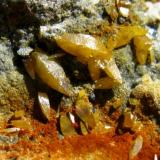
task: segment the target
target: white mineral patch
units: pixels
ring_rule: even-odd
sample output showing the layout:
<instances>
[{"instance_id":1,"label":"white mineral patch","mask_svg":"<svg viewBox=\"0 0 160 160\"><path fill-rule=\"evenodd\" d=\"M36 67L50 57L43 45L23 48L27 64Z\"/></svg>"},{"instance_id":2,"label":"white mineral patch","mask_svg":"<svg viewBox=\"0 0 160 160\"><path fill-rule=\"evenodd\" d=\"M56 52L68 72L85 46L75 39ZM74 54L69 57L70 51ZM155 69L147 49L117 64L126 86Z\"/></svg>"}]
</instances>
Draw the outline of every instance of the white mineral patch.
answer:
<instances>
[{"instance_id":1,"label":"white mineral patch","mask_svg":"<svg viewBox=\"0 0 160 160\"><path fill-rule=\"evenodd\" d=\"M160 20L160 2L154 3L150 2L146 2L146 5L148 9L146 13L145 11L145 16L147 17L148 21L149 22L153 22L157 20Z\"/></svg>"},{"instance_id":2,"label":"white mineral patch","mask_svg":"<svg viewBox=\"0 0 160 160\"><path fill-rule=\"evenodd\" d=\"M80 3L84 5L84 4L88 4L93 5L98 4L100 0L81 0Z\"/></svg>"},{"instance_id":3,"label":"white mineral patch","mask_svg":"<svg viewBox=\"0 0 160 160\"><path fill-rule=\"evenodd\" d=\"M129 9L124 7L120 7L119 9L122 16L127 17L129 16Z\"/></svg>"},{"instance_id":4,"label":"white mineral patch","mask_svg":"<svg viewBox=\"0 0 160 160\"><path fill-rule=\"evenodd\" d=\"M44 26L40 26L40 36L43 37L48 37L56 35L57 32L65 32L65 24L61 23L58 24L57 24L50 26L51 25Z\"/></svg>"}]
</instances>

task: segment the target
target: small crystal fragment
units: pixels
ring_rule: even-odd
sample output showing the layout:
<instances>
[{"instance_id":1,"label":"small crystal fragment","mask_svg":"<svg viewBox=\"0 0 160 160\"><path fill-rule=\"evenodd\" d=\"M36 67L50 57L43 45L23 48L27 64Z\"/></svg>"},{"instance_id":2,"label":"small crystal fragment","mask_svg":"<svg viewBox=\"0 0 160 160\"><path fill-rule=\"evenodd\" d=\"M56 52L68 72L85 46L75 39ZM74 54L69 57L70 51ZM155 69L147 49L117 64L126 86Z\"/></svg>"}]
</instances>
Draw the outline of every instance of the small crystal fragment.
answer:
<instances>
[{"instance_id":1,"label":"small crystal fragment","mask_svg":"<svg viewBox=\"0 0 160 160\"><path fill-rule=\"evenodd\" d=\"M88 133L87 129L84 123L82 122L80 122L80 128L83 135L87 135Z\"/></svg>"},{"instance_id":2,"label":"small crystal fragment","mask_svg":"<svg viewBox=\"0 0 160 160\"><path fill-rule=\"evenodd\" d=\"M14 127L28 130L32 130L32 128L31 123L27 120L12 120L11 123L11 125L15 126Z\"/></svg>"},{"instance_id":3,"label":"small crystal fragment","mask_svg":"<svg viewBox=\"0 0 160 160\"><path fill-rule=\"evenodd\" d=\"M43 114L47 120L50 120L50 104L48 96L46 93L38 92L38 98L40 107Z\"/></svg>"},{"instance_id":4,"label":"small crystal fragment","mask_svg":"<svg viewBox=\"0 0 160 160\"><path fill-rule=\"evenodd\" d=\"M139 136L137 136L133 143L133 144L129 153L129 160L131 160L135 158L141 150L142 148L143 142L143 138L140 134Z\"/></svg>"},{"instance_id":5,"label":"small crystal fragment","mask_svg":"<svg viewBox=\"0 0 160 160\"><path fill-rule=\"evenodd\" d=\"M19 110L15 111L14 115L16 119L17 118L22 118L25 114L24 110Z\"/></svg>"},{"instance_id":6,"label":"small crystal fragment","mask_svg":"<svg viewBox=\"0 0 160 160\"><path fill-rule=\"evenodd\" d=\"M75 106L76 106L76 113L79 117L86 125L87 126L91 129L93 129L94 128L96 124L95 125L95 121L92 111L92 107L93 107L91 103L89 102L86 92L83 90L82 89L79 93L78 98L77 98Z\"/></svg>"},{"instance_id":7,"label":"small crystal fragment","mask_svg":"<svg viewBox=\"0 0 160 160\"><path fill-rule=\"evenodd\" d=\"M62 115L60 117L60 127L61 131L64 136L70 136L77 135L77 134L74 127L73 126L73 125L70 120L66 114Z\"/></svg>"},{"instance_id":8,"label":"small crystal fragment","mask_svg":"<svg viewBox=\"0 0 160 160\"><path fill-rule=\"evenodd\" d=\"M138 63L142 65L146 63L148 55L150 54L151 44L151 40L146 36L137 36L135 37L134 37L133 41L135 48L136 56Z\"/></svg>"}]
</instances>

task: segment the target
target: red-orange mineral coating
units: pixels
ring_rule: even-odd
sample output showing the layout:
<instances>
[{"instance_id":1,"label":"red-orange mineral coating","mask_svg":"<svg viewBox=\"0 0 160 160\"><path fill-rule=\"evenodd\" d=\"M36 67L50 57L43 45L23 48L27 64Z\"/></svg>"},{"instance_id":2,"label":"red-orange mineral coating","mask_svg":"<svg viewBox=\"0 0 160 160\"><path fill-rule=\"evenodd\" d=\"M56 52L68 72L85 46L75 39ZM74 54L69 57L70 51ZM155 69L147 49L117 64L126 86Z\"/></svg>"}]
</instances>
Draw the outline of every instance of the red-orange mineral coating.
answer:
<instances>
[{"instance_id":1,"label":"red-orange mineral coating","mask_svg":"<svg viewBox=\"0 0 160 160\"><path fill-rule=\"evenodd\" d=\"M128 160L129 156L129 152L132 145L133 141L138 135L128 133L121 135L117 135L113 132L106 134L99 134L101 133L93 134L89 134L85 136L78 136L68 137L60 141L58 138L56 126L56 122L53 118L48 124L43 124L36 121L32 124L35 128L34 132L18 134L20 135L28 135L33 141L29 140L25 140L21 141L16 144L5 147L4 145L0 147L1 150L7 150L9 151L14 150L15 154L10 153L6 156L11 157L23 157L30 154L36 154L35 160L37 160L41 158L43 152L48 152L50 159L55 156L58 160L66 158L67 159L80 158L84 159L86 155L93 155L98 158L95 160L102 160L107 158L111 158L113 160ZM151 126L146 128L143 132L139 133L144 139L143 147L139 154L136 156L134 160L151 160L154 158L154 154L160 155L160 150L158 143L158 136L157 138L152 135L152 139L150 139L149 131L155 129ZM44 136L40 136L42 132Z\"/></svg>"}]
</instances>

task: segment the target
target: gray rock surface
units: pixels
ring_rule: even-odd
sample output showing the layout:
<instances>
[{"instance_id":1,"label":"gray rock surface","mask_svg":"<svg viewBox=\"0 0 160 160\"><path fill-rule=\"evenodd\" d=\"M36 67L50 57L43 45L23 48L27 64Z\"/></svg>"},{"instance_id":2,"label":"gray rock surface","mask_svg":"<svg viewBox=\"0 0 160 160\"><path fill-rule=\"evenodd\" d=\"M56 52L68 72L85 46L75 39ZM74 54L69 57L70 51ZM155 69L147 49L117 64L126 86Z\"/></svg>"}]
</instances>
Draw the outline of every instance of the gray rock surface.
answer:
<instances>
[{"instance_id":1,"label":"gray rock surface","mask_svg":"<svg viewBox=\"0 0 160 160\"><path fill-rule=\"evenodd\" d=\"M3 114L2 118L4 116L6 121L9 117L10 119L10 114L16 110L22 110L20 109L26 110L31 110L28 112L29 114L32 109L32 107L29 109L30 103L29 87L27 87L26 82L25 82L27 78L23 72L23 65L19 68L16 63L20 63L17 55L18 55L15 51L16 46L13 40L14 31L16 31L15 27L15 23L12 23L13 18L9 16L9 12L11 12L11 10L14 10L14 7L11 9L8 4L9 4L9 1L3 1L0 5L0 114L4 113ZM21 22L16 21L19 23ZM24 41L24 37L23 40L21 41Z\"/></svg>"},{"instance_id":2,"label":"gray rock surface","mask_svg":"<svg viewBox=\"0 0 160 160\"><path fill-rule=\"evenodd\" d=\"M10 40L4 37L1 37L0 42L0 74L5 73L3 72L11 71L15 69L13 62L13 56L14 58L13 52L11 47L11 43Z\"/></svg>"}]
</instances>

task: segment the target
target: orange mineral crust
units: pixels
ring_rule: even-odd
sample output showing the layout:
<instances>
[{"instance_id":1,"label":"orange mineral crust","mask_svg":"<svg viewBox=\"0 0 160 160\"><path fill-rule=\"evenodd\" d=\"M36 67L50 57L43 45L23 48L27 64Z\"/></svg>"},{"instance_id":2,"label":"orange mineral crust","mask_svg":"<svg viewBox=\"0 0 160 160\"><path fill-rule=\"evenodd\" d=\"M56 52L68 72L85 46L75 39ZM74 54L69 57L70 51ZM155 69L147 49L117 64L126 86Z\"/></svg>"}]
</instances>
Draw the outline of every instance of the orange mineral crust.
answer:
<instances>
[{"instance_id":1,"label":"orange mineral crust","mask_svg":"<svg viewBox=\"0 0 160 160\"><path fill-rule=\"evenodd\" d=\"M101 160L105 159L120 160L129 160L129 153L133 144L135 138L140 134L143 138L143 144L142 148L138 154L133 160L143 160L141 159L149 160L154 159L155 154L158 156L160 152L158 144L159 140L160 140L158 136L152 134L153 138L152 140L150 135L148 133L150 127L140 133L134 134L126 133L122 135L117 135L113 132L105 134L93 134L93 133L83 136L81 135L77 136L65 137L64 139L60 140L58 137L56 126L56 120L52 120L47 124L43 124L37 121L32 122L35 129L33 132L20 132L19 135L20 139L18 143L14 145L6 145L0 146L2 153L0 156L0 158L15 158L19 159L22 157L27 158L28 157L35 160L40 159L59 159L57 160L66 159L75 159L79 160L84 159L92 159Z\"/></svg>"}]
</instances>

